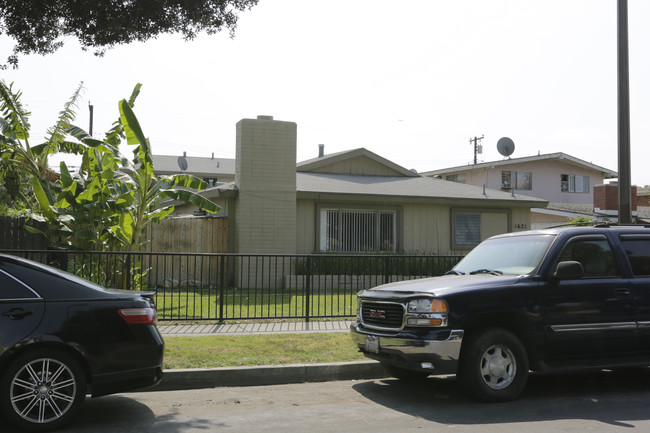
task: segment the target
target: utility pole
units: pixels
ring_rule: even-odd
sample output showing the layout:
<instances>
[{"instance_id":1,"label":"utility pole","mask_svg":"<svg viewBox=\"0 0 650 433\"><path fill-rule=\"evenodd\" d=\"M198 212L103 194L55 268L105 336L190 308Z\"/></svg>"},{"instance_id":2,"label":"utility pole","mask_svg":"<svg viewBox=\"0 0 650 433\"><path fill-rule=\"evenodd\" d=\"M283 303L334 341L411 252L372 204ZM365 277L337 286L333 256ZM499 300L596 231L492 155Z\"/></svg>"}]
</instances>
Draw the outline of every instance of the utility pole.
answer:
<instances>
[{"instance_id":1,"label":"utility pole","mask_svg":"<svg viewBox=\"0 0 650 433\"><path fill-rule=\"evenodd\" d=\"M92 138L93 132L93 108L94 110L93 104L92 106L89 100L89 112L90 116L89 123L89 134Z\"/></svg>"},{"instance_id":2,"label":"utility pole","mask_svg":"<svg viewBox=\"0 0 650 433\"><path fill-rule=\"evenodd\" d=\"M630 120L629 93L629 65L627 0L617 0L618 12L617 16L618 26L618 143L619 199L618 222L624 224L632 223L631 212L631 194Z\"/></svg>"},{"instance_id":3,"label":"utility pole","mask_svg":"<svg viewBox=\"0 0 650 433\"><path fill-rule=\"evenodd\" d=\"M482 145L480 144L480 140L484 139L484 135L480 136L482 137L478 137L470 138L470 145L472 145L473 143L474 149L474 165L478 164L477 163L477 154L482 154Z\"/></svg>"}]
</instances>

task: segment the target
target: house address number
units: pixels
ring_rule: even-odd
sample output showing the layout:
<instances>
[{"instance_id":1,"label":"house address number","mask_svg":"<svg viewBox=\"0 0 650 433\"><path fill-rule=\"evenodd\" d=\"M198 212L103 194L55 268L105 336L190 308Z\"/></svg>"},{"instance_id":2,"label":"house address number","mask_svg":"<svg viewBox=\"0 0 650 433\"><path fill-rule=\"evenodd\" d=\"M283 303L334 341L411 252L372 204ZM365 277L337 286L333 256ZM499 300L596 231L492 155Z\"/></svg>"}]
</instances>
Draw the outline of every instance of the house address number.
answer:
<instances>
[{"instance_id":1,"label":"house address number","mask_svg":"<svg viewBox=\"0 0 650 433\"><path fill-rule=\"evenodd\" d=\"M516 223L518 224L514 224L514 228L517 229L527 229L528 227L528 225L524 223Z\"/></svg>"}]
</instances>

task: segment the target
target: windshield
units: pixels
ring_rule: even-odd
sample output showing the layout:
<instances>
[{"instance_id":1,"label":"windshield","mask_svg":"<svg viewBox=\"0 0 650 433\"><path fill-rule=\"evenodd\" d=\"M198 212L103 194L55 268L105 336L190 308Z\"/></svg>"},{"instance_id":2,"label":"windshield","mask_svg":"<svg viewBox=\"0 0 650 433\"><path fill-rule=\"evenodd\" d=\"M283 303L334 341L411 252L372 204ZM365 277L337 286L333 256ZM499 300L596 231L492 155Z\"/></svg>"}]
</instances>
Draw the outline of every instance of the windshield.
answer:
<instances>
[{"instance_id":1,"label":"windshield","mask_svg":"<svg viewBox=\"0 0 650 433\"><path fill-rule=\"evenodd\" d=\"M480 273L521 275L528 274L538 267L555 237L554 235L527 235L489 239L476 246L469 254L454 267L451 273L474 274Z\"/></svg>"}]
</instances>

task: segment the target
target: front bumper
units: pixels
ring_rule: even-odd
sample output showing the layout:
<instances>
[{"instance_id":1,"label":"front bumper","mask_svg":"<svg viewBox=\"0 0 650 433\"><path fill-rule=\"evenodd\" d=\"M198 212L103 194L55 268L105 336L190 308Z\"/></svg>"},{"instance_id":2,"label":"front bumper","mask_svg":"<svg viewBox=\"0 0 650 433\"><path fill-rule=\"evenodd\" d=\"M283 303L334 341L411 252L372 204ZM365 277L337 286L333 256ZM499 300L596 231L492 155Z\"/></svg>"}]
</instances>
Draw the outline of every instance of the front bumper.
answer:
<instances>
[{"instance_id":1,"label":"front bumper","mask_svg":"<svg viewBox=\"0 0 650 433\"><path fill-rule=\"evenodd\" d=\"M361 352L368 357L393 366L415 371L429 372L431 374L456 374L458 367L458 363L464 331L444 329L440 330L402 331L393 335L365 328L357 322L350 326L351 334L353 340ZM367 337L378 339L378 354L367 351Z\"/></svg>"}]
</instances>

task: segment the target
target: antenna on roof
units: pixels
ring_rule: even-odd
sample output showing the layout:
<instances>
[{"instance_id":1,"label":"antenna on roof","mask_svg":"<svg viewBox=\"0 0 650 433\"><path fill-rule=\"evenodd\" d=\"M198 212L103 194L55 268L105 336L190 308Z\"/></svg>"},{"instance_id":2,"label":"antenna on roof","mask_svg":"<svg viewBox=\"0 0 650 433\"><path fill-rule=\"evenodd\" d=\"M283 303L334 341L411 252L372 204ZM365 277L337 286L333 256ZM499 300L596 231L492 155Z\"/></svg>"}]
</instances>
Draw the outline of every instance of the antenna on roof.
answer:
<instances>
[{"instance_id":1,"label":"antenna on roof","mask_svg":"<svg viewBox=\"0 0 650 433\"><path fill-rule=\"evenodd\" d=\"M514 152L515 146L513 140L507 137L503 137L498 140L497 145L498 152L505 157L509 158L512 153Z\"/></svg>"},{"instance_id":2,"label":"antenna on roof","mask_svg":"<svg viewBox=\"0 0 650 433\"><path fill-rule=\"evenodd\" d=\"M188 163L186 159L186 153L184 150L183 155L184 156L180 156L177 161L179 168L183 171L187 170L188 166Z\"/></svg>"}]
</instances>

